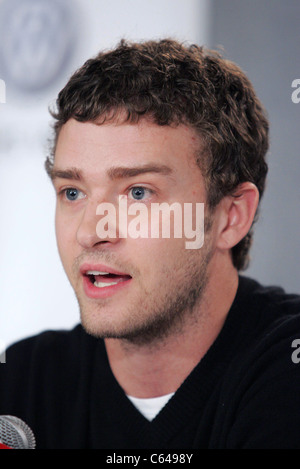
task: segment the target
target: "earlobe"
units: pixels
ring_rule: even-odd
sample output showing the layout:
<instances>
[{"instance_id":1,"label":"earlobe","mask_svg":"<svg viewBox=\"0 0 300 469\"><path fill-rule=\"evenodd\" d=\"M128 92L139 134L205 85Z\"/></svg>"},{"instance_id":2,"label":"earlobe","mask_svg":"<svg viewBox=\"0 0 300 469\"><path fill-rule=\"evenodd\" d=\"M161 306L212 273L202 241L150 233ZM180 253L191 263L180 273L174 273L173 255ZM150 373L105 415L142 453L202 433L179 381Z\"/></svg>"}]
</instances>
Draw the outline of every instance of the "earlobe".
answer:
<instances>
[{"instance_id":1,"label":"earlobe","mask_svg":"<svg viewBox=\"0 0 300 469\"><path fill-rule=\"evenodd\" d=\"M217 245L218 249L230 249L240 242L248 233L252 225L259 202L259 193L257 187L249 181L241 184L233 195L224 198L222 206L222 216L223 224L219 233Z\"/></svg>"}]
</instances>

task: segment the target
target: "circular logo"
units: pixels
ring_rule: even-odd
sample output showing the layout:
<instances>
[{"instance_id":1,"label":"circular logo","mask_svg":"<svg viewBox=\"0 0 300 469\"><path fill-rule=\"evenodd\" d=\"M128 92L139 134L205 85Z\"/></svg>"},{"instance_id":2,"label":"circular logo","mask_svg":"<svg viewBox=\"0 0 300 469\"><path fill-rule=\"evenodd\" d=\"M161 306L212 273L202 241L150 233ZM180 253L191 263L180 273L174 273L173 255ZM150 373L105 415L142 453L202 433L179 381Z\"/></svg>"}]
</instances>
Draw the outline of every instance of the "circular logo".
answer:
<instances>
[{"instance_id":1,"label":"circular logo","mask_svg":"<svg viewBox=\"0 0 300 469\"><path fill-rule=\"evenodd\" d=\"M29 92L43 90L55 82L64 71L74 51L76 40L75 3L67 0L3 0L0 5L0 77L4 79L7 84L11 84L22 91Z\"/></svg>"}]
</instances>

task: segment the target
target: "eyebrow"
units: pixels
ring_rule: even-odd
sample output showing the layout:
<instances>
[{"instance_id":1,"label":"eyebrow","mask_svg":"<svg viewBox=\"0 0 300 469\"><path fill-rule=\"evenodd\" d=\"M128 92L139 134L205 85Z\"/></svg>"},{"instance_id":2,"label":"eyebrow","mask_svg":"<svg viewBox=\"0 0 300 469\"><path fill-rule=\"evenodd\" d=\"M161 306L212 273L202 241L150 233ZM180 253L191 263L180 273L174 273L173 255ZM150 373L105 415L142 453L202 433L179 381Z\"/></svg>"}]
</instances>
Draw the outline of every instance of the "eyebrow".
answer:
<instances>
[{"instance_id":1,"label":"eyebrow","mask_svg":"<svg viewBox=\"0 0 300 469\"><path fill-rule=\"evenodd\" d=\"M152 164L148 164L143 166L129 167L113 167L109 169L107 173L110 179L120 179L132 177L142 174L149 173L156 173L165 175L169 175L172 173L172 169L166 165Z\"/></svg>"},{"instance_id":2,"label":"eyebrow","mask_svg":"<svg viewBox=\"0 0 300 469\"><path fill-rule=\"evenodd\" d=\"M76 180L82 180L82 176L81 171L75 168L71 168L63 170L61 169L52 168L50 172L50 176L52 181L58 178Z\"/></svg>"},{"instance_id":3,"label":"eyebrow","mask_svg":"<svg viewBox=\"0 0 300 469\"><path fill-rule=\"evenodd\" d=\"M141 174L150 173L156 173L165 175L169 175L172 173L172 169L166 165L152 164L147 164L147 165L132 167L114 167L110 168L107 172L108 177L113 180L118 179L122 179L137 176ZM78 180L79 181L83 179L82 173L79 169L75 168L60 169L52 168L50 174L51 179L52 181L58 178L74 180Z\"/></svg>"}]
</instances>

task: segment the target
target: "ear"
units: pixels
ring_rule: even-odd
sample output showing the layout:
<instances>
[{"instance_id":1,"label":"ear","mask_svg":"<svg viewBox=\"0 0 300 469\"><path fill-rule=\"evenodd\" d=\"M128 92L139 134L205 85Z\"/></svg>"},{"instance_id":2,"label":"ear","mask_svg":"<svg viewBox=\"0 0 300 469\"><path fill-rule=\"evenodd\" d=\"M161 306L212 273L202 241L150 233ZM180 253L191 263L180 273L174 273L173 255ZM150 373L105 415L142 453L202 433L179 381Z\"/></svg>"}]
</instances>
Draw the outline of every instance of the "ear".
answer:
<instances>
[{"instance_id":1,"label":"ear","mask_svg":"<svg viewBox=\"0 0 300 469\"><path fill-rule=\"evenodd\" d=\"M238 186L237 190L233 195L225 197L221 202L220 205L221 214L219 219L220 221L217 245L220 249L230 249L240 242L248 233L252 225L259 202L259 193L257 188L253 183L245 182Z\"/></svg>"}]
</instances>

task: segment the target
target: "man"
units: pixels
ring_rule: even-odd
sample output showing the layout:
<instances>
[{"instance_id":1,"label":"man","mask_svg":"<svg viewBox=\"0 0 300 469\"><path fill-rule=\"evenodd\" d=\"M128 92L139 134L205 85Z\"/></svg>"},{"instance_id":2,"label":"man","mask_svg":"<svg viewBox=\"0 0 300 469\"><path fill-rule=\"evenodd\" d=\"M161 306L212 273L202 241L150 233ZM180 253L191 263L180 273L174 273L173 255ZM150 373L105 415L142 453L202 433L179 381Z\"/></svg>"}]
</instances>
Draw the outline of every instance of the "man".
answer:
<instances>
[{"instance_id":1,"label":"man","mask_svg":"<svg viewBox=\"0 0 300 469\"><path fill-rule=\"evenodd\" d=\"M46 161L46 168L57 194L56 217L57 244L64 268L77 297L80 308L81 324L71 331L46 332L16 344L7 351L6 365L0 368L0 413L17 415L31 425L39 448L163 448L300 448L299 370L292 358L293 346L300 333L300 300L278 288L266 288L239 274L247 265L253 226L264 189L267 170L268 122L263 109L249 81L238 67L215 53L196 46L186 46L170 40L132 44L121 41L117 48L87 61L71 78L59 95L55 112L55 131L53 151ZM175 219L174 203L184 217L205 239L188 250L186 232L175 236L176 222L166 237L160 224L157 237L152 234L153 207L162 206L161 222ZM196 209L204 204L203 223L199 223ZM142 228L136 221L137 208L144 213ZM123 231L135 222L135 230ZM122 202L126 202L127 211L120 210ZM110 208L114 209L108 218L103 220Z\"/></svg>"}]
</instances>

